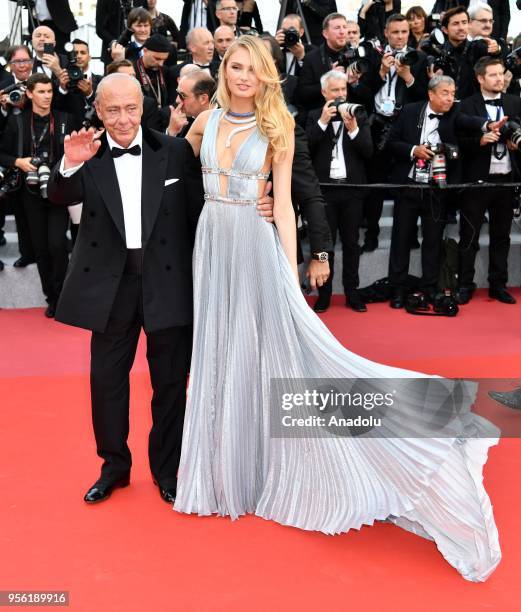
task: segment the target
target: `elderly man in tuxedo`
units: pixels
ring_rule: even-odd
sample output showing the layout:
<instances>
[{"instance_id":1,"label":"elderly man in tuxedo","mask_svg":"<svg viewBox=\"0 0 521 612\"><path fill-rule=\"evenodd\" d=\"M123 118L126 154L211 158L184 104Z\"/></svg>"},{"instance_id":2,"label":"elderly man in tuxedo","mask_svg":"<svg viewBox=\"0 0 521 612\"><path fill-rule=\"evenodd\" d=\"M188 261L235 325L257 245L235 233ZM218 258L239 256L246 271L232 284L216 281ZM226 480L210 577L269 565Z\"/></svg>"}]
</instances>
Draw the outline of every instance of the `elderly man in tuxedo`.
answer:
<instances>
[{"instance_id":1,"label":"elderly man in tuxedo","mask_svg":"<svg viewBox=\"0 0 521 612\"><path fill-rule=\"evenodd\" d=\"M200 166L186 140L140 128L143 100L139 83L129 75L116 73L102 79L96 94L96 110L105 127L106 133L82 130L66 137L64 157L54 169L49 182L49 196L58 206L83 201L83 208L79 234L56 314L57 321L92 330L91 351L91 387L93 423L98 455L104 460L100 477L83 498L88 504L106 500L115 488L128 486L132 458L127 443L129 427L129 376L142 327L147 337L147 355L153 391L152 404L152 427L149 438L149 459L152 475L163 499L171 504L175 498L186 397L186 384L192 345L192 253L196 224L204 201ZM265 216L271 215L272 206L268 206Z\"/></svg>"}]
</instances>

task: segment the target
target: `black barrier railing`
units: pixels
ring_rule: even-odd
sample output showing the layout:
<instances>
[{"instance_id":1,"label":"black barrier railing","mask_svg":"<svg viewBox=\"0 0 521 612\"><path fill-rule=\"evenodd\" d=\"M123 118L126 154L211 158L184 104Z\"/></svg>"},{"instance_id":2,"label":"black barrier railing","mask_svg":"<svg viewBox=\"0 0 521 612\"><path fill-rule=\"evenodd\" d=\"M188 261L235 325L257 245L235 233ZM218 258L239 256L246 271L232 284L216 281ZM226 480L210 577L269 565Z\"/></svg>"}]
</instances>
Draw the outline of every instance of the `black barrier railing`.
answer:
<instances>
[{"instance_id":1,"label":"black barrier railing","mask_svg":"<svg viewBox=\"0 0 521 612\"><path fill-rule=\"evenodd\" d=\"M336 182L320 182L320 187L350 188L369 189L384 189L388 190L395 189L420 189L432 191L434 193L442 193L448 190L456 190L476 188L480 189L493 187L498 188L516 188L521 187L521 182L511 182L505 183L491 182L466 183L458 184L448 184L444 187L440 187L432 184L411 183L405 184L383 183L365 184L344 183L340 181Z\"/></svg>"}]
</instances>

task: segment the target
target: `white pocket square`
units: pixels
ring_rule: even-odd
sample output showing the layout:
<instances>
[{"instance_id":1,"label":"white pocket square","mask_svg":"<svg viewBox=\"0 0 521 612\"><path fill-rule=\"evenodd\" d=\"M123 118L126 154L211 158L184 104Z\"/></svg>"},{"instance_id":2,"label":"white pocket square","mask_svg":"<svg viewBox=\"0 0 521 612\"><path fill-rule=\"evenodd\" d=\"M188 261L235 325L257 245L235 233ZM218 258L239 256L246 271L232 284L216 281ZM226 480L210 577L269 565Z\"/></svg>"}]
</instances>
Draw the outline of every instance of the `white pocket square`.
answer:
<instances>
[{"instance_id":1,"label":"white pocket square","mask_svg":"<svg viewBox=\"0 0 521 612\"><path fill-rule=\"evenodd\" d=\"M169 179L165 180L164 187L168 186L178 181L180 179L176 178L172 178L174 179Z\"/></svg>"}]
</instances>

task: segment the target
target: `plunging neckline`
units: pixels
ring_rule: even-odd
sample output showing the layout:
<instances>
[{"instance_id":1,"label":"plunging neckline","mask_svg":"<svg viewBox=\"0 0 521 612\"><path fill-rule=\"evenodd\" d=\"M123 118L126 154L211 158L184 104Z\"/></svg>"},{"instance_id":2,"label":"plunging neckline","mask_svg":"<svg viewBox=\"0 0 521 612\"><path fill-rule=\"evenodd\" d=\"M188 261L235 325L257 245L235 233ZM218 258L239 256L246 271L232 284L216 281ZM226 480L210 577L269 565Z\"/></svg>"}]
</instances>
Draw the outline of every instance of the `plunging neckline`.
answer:
<instances>
[{"instance_id":1,"label":"plunging neckline","mask_svg":"<svg viewBox=\"0 0 521 612\"><path fill-rule=\"evenodd\" d=\"M257 124L251 127L251 131L241 143L238 148L232 160L232 164L230 168L223 168L219 163L217 146L218 140L220 133L220 123L223 118L224 120L224 109L220 109L219 117L217 123L217 127L215 139L214 150L215 160L217 167L227 171L235 170L235 162L239 157L241 153L243 148L250 139L256 132L258 128ZM227 187L226 192L228 192L228 182Z\"/></svg>"}]
</instances>

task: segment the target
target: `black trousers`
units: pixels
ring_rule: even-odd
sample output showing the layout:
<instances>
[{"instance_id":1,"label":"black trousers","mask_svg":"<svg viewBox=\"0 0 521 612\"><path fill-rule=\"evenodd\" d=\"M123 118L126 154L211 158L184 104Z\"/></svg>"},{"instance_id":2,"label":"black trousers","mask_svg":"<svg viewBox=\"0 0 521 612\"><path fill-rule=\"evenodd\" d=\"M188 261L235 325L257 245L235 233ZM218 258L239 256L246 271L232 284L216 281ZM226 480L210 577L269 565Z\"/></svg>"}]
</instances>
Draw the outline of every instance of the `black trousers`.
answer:
<instances>
[{"instance_id":1,"label":"black trousers","mask_svg":"<svg viewBox=\"0 0 521 612\"><path fill-rule=\"evenodd\" d=\"M459 286L472 287L475 273L475 260L479 247L479 237L484 215L488 210L490 243L489 250L489 266L488 281L490 287L506 286L508 279L508 256L510 245L510 234L513 215L513 194L511 189L494 188L469 190L462 199L460 214L460 239L458 249L459 260L458 267L458 280ZM490 175L486 180L490 182L509 182L511 175Z\"/></svg>"},{"instance_id":2,"label":"black trousers","mask_svg":"<svg viewBox=\"0 0 521 612\"><path fill-rule=\"evenodd\" d=\"M446 211L445 196L434 189L404 190L396 200L395 198L389 265L389 281L392 286L404 288L407 286L407 278L410 260L410 245L416 234L418 217L420 217L423 237L421 248L422 273L421 288L428 291L436 291L439 278L442 242L444 229L446 222Z\"/></svg>"},{"instance_id":3,"label":"black trousers","mask_svg":"<svg viewBox=\"0 0 521 612\"><path fill-rule=\"evenodd\" d=\"M28 223L22 200L22 191L19 190L8 194L0 200L0 228L3 228L5 220L5 214L14 214L18 238L18 246L20 255L30 261L35 261L35 255L30 236ZM0 235L2 234L0 229Z\"/></svg>"},{"instance_id":4,"label":"black trousers","mask_svg":"<svg viewBox=\"0 0 521 612\"><path fill-rule=\"evenodd\" d=\"M24 184L21 196L30 234L43 291L49 302L55 302L59 296L68 266L68 257L66 233L68 227L69 217L67 208L53 205L47 200L28 191Z\"/></svg>"},{"instance_id":5,"label":"black trousers","mask_svg":"<svg viewBox=\"0 0 521 612\"><path fill-rule=\"evenodd\" d=\"M333 188L321 188L326 202L326 214L334 246L336 242L337 233L339 233L342 245L342 259L343 267L342 276L344 291L347 294L359 286L359 276L358 272L359 266L360 251L358 242L359 238L359 232L363 216L363 203L364 193L358 189L351 189L339 187ZM331 294L334 271L334 252L329 252L330 274L328 280L319 290L319 294Z\"/></svg>"},{"instance_id":6,"label":"black trousers","mask_svg":"<svg viewBox=\"0 0 521 612\"><path fill-rule=\"evenodd\" d=\"M98 454L104 461L101 472L102 479L110 482L129 473L131 466L131 454L127 442L129 430L129 375L135 356L138 340L143 322L141 277L137 274L125 274L122 278L111 312L107 328L104 333L93 332L91 342L91 392L93 425ZM175 486L180 458L182 434L186 402L186 386L191 356L192 336L192 326L179 326L147 334L147 355L153 392L152 403L152 426L149 436L149 462L153 478L164 487Z\"/></svg>"}]
</instances>

